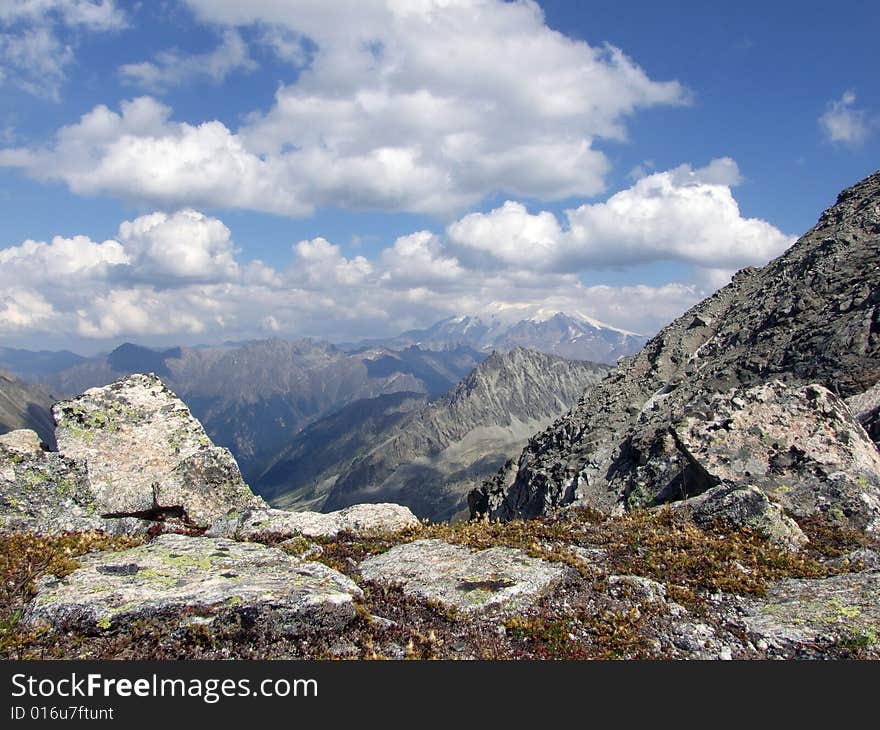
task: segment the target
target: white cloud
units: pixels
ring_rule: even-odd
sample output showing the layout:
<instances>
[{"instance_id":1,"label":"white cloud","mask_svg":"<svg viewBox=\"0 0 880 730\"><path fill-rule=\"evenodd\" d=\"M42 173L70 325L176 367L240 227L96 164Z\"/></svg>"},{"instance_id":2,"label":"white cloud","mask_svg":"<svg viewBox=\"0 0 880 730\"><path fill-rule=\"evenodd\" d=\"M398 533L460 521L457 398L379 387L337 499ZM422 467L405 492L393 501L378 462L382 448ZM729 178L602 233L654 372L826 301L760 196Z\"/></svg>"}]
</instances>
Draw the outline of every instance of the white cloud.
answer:
<instances>
[{"instance_id":1,"label":"white cloud","mask_svg":"<svg viewBox=\"0 0 880 730\"><path fill-rule=\"evenodd\" d=\"M52 306L42 295L32 290L19 287L5 287L0 292L0 332L11 333L34 331L40 331L45 322L52 320L55 312Z\"/></svg>"},{"instance_id":2,"label":"white cloud","mask_svg":"<svg viewBox=\"0 0 880 730\"><path fill-rule=\"evenodd\" d=\"M149 96L122 103L119 114L102 105L83 115L78 123L58 130L54 148L0 150L0 166L21 167L40 180L63 180L75 193L88 195L110 192L130 200L148 200L162 207L175 208L180 200L195 206L239 207L293 215L307 214L312 209L299 201L296 177L283 160L265 160L245 150L240 139L219 122L207 122L197 126L169 121L171 109Z\"/></svg>"},{"instance_id":3,"label":"white cloud","mask_svg":"<svg viewBox=\"0 0 880 730\"><path fill-rule=\"evenodd\" d=\"M852 90L847 90L839 100L829 102L824 113L819 118L819 124L823 131L827 140L833 143L841 143L851 146L859 146L865 142L869 135L871 124L867 117L866 112L855 107L856 95Z\"/></svg>"},{"instance_id":4,"label":"white cloud","mask_svg":"<svg viewBox=\"0 0 880 730\"><path fill-rule=\"evenodd\" d=\"M239 272L229 229L219 220L190 209L185 209L170 216L159 212L121 223L119 230L119 238L132 266L138 270L139 275L151 279L158 277L170 277L177 280L202 281L216 282L236 278Z\"/></svg>"},{"instance_id":5,"label":"white cloud","mask_svg":"<svg viewBox=\"0 0 880 730\"><path fill-rule=\"evenodd\" d=\"M203 79L215 84L220 84L232 73L237 71L250 72L256 70L257 64L249 55L247 46L240 34L234 30L224 31L221 44L211 52L199 54L185 54L175 49L166 50L157 54L155 60L124 65L119 68L120 75L125 82L154 91L160 91L198 81Z\"/></svg>"},{"instance_id":6,"label":"white cloud","mask_svg":"<svg viewBox=\"0 0 880 730\"><path fill-rule=\"evenodd\" d=\"M564 227L549 211L531 215L521 203L509 202L488 213L473 213L450 225L447 232L451 243L463 249L483 253L508 266L563 271L666 260L681 261L709 269L729 269L765 262L788 247L795 240L761 219L743 218L730 187L741 180L735 161L723 157L698 170L686 165L640 178L632 187L614 194L605 202L585 205L566 211Z\"/></svg>"},{"instance_id":7,"label":"white cloud","mask_svg":"<svg viewBox=\"0 0 880 730\"><path fill-rule=\"evenodd\" d=\"M57 101L60 97L60 89L66 77L66 68L74 62L76 39L72 31L105 32L118 30L126 26L126 16L116 5L114 0L0 0L0 84L10 83L31 94Z\"/></svg>"},{"instance_id":8,"label":"white cloud","mask_svg":"<svg viewBox=\"0 0 880 730\"><path fill-rule=\"evenodd\" d=\"M424 229L398 238L372 257L346 255L341 247L321 236L292 245L290 262L281 271L259 260L244 262L224 222L191 209L148 214L120 224L116 239L99 243L85 236L55 237L50 243L31 241L0 250L0 332L19 338L41 332L44 339L70 332L94 339L157 336L218 341L251 337L263 333L345 339L394 333L458 313L512 313L540 308L582 312L633 331L652 332L723 283L736 267L764 263L792 241L765 222L741 217L729 185L741 179L734 161L722 158L702 168L684 166L645 177L603 202L568 211L564 227L550 212L531 214L522 203L510 202L488 213L467 215L449 226L444 236ZM648 259L682 261L695 265L692 279L651 285L584 286L579 274L602 265L628 266ZM129 116L144 128L163 123L149 106ZM91 129L96 135L104 126L97 119Z\"/></svg>"},{"instance_id":9,"label":"white cloud","mask_svg":"<svg viewBox=\"0 0 880 730\"><path fill-rule=\"evenodd\" d=\"M36 178L63 181L76 193L109 194L165 207L196 206L233 207L299 216L324 206L437 213L459 210L497 192L548 200L598 194L610 165L595 143L602 140L626 140L626 120L642 108L687 103L687 92L676 82L655 82L619 49L572 39L547 27L536 3L498 0L317 2L192 2L202 20L227 25L229 35L241 26L302 68L295 83L280 87L269 111L251 113L243 127L233 131L216 120L197 125L172 122L169 108L156 128L134 129L129 118L133 105L158 106L156 101L141 99L123 106L119 115L101 106L59 132L54 144L44 149L11 149L0 152L0 165L17 166ZM127 74L165 87L193 74L191 59L173 57L128 69ZM220 78L228 67L207 65L206 73ZM99 136L90 133L96 116L106 124Z\"/></svg>"},{"instance_id":10,"label":"white cloud","mask_svg":"<svg viewBox=\"0 0 880 730\"><path fill-rule=\"evenodd\" d=\"M112 240L99 243L93 241L86 236L79 235L69 238L55 236L50 243L28 240L18 246L0 249L0 281L11 287L31 283L44 284L50 280L59 288L83 286L88 280L102 280L108 277L113 267L129 263L129 257L122 245Z\"/></svg>"},{"instance_id":11,"label":"white cloud","mask_svg":"<svg viewBox=\"0 0 880 730\"><path fill-rule=\"evenodd\" d=\"M8 24L25 21L36 22L57 18L66 25L79 26L92 30L103 31L120 29L126 26L127 21L124 12L116 7L115 0L0 0L0 23Z\"/></svg>"}]
</instances>

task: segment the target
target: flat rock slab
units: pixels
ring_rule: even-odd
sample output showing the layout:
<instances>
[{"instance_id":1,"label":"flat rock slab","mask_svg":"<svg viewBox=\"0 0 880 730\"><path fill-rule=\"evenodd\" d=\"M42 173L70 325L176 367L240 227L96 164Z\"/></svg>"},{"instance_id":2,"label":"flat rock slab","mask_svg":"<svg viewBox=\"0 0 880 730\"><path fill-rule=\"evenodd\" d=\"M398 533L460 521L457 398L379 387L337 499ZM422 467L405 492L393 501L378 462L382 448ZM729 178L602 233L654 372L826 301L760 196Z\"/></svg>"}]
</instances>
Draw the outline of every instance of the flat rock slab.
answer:
<instances>
[{"instance_id":1,"label":"flat rock slab","mask_svg":"<svg viewBox=\"0 0 880 730\"><path fill-rule=\"evenodd\" d=\"M357 535L365 535L378 532L396 532L419 527L421 522L405 505L381 504L361 504L330 513L306 512L293 512L276 509L252 509L228 515L214 524L208 534L212 536L227 536L242 540L257 540L268 537L283 539L296 535L314 538L334 538L341 532L350 532Z\"/></svg>"},{"instance_id":2,"label":"flat rock slab","mask_svg":"<svg viewBox=\"0 0 880 730\"><path fill-rule=\"evenodd\" d=\"M880 569L856 573L847 573L824 579L788 579L775 584L764 598L755 600L744 620L748 631L777 649L809 645L823 640L860 642L875 645L880 641Z\"/></svg>"},{"instance_id":3,"label":"flat rock slab","mask_svg":"<svg viewBox=\"0 0 880 730\"><path fill-rule=\"evenodd\" d=\"M79 559L82 567L63 579L48 576L42 580L26 617L27 622L96 632L135 620L156 616L174 620L190 620L194 617L210 617L225 609L260 617L282 634L292 635L311 629L335 629L345 626L355 615L354 600L362 597L362 592L351 579L319 563L303 562L279 549L224 539L200 538L169 534L129 550L92 554Z\"/></svg>"},{"instance_id":4,"label":"flat rock slab","mask_svg":"<svg viewBox=\"0 0 880 730\"><path fill-rule=\"evenodd\" d=\"M464 547L451 545L440 540L420 540L397 546L383 554L369 558L359 566L364 579L388 585L401 585L405 593L464 611L476 611L500 604L520 608L530 605L564 575L566 570L563 566L530 557L518 549L499 547L477 551Z\"/></svg>"}]
</instances>

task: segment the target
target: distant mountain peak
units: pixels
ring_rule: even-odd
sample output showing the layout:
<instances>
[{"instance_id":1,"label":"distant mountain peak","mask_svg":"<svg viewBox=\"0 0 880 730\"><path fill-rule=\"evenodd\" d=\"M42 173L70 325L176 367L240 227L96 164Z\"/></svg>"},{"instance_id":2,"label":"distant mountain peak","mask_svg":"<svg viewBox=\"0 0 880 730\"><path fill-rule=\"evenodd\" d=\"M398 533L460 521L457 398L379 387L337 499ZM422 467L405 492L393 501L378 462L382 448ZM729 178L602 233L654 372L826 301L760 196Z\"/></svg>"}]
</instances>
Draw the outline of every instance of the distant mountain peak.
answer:
<instances>
[{"instance_id":1,"label":"distant mountain peak","mask_svg":"<svg viewBox=\"0 0 880 730\"><path fill-rule=\"evenodd\" d=\"M447 317L424 329L407 331L396 337L383 340L372 340L361 344L399 349L414 346L432 350L442 350L464 345L485 352L498 351L506 352L518 346L571 359L586 360L614 364L618 358L637 353L648 339L644 336L607 324L580 312L573 314L551 309L517 309L490 312L484 315L464 314Z\"/></svg>"}]
</instances>

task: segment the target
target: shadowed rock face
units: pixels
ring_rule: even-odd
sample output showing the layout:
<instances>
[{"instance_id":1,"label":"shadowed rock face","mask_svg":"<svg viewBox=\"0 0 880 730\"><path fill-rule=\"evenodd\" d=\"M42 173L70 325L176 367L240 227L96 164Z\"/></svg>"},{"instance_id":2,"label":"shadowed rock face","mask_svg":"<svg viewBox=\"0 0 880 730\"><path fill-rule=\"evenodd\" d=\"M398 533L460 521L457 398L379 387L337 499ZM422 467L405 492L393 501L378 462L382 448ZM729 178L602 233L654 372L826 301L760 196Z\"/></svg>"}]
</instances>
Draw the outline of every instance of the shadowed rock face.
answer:
<instances>
[{"instance_id":1,"label":"shadowed rock face","mask_svg":"<svg viewBox=\"0 0 880 730\"><path fill-rule=\"evenodd\" d=\"M36 432L42 441L48 445L54 447L54 425L51 412L52 399L49 393L41 387L23 382L0 371L0 434L20 429L29 429Z\"/></svg>"},{"instance_id":2,"label":"shadowed rock face","mask_svg":"<svg viewBox=\"0 0 880 730\"><path fill-rule=\"evenodd\" d=\"M635 356L597 386L589 390L574 409L548 429L532 438L524 452L469 497L471 511L502 519L534 516L575 501L606 511L672 500L716 486L701 461L690 459L671 428L698 409L720 408L721 401L699 404L733 388L757 386L777 379L793 386L817 384L847 399L869 391L880 377L880 179L879 172L840 194L837 203L823 214L817 225L784 254L762 269L743 269L728 285L665 328ZM773 462L794 476L807 476L792 453ZM758 462L767 465L775 447L771 443L752 454ZM872 505L851 519L856 525L867 526ZM868 427L874 409L866 408L862 414ZM811 418L822 420L826 415L819 406ZM795 509L794 497L789 495L787 508ZM834 482L834 474L826 474L820 480ZM749 470L740 462L741 478Z\"/></svg>"}]
</instances>

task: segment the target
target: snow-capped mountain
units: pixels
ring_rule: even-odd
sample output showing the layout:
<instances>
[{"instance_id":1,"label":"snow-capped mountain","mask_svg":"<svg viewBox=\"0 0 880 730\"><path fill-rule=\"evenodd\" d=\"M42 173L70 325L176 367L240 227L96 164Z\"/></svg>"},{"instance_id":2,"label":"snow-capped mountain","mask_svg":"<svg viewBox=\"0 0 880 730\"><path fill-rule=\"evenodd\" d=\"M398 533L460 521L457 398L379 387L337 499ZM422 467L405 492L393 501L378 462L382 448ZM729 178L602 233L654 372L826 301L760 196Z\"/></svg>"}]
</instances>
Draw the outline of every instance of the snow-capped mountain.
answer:
<instances>
[{"instance_id":1,"label":"snow-capped mountain","mask_svg":"<svg viewBox=\"0 0 880 730\"><path fill-rule=\"evenodd\" d=\"M614 364L619 357L637 353L647 340L647 337L606 324L580 313L570 314L557 311L539 310L527 318L515 320L495 314L484 317L466 315L446 318L425 329L407 331L394 338L371 343L397 349L415 345L425 349L440 350L464 345L479 350L507 352L516 347L523 347L572 359L587 360Z\"/></svg>"}]
</instances>

